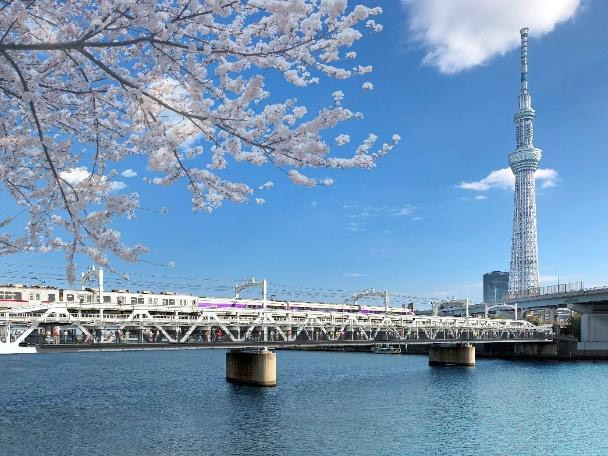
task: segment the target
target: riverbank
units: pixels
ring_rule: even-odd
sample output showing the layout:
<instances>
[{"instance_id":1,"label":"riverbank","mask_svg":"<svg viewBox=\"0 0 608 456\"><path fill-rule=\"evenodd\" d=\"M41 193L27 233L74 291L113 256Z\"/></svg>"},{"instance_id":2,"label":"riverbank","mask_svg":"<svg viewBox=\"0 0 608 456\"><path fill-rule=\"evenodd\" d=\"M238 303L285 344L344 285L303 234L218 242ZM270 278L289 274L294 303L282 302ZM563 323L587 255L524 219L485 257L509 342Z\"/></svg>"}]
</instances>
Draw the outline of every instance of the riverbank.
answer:
<instances>
[{"instance_id":1,"label":"riverbank","mask_svg":"<svg viewBox=\"0 0 608 456\"><path fill-rule=\"evenodd\" d=\"M476 344L476 357L488 359L523 360L581 361L608 361L608 351L583 351L577 349L577 340L567 336L559 336L559 339L552 343L492 343ZM329 347L301 348L290 348L290 350L323 351L371 352L369 347L343 347L339 348ZM401 344L401 354L428 355L429 345L421 345Z\"/></svg>"}]
</instances>

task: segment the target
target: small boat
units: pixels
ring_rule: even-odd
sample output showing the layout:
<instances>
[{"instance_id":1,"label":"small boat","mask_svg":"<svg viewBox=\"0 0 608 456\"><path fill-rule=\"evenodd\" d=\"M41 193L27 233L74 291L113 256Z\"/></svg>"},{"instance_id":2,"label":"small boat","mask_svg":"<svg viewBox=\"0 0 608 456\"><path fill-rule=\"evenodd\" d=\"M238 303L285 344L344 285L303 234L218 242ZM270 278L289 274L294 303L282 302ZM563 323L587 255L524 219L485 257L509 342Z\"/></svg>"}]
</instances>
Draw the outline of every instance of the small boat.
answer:
<instances>
[{"instance_id":1,"label":"small boat","mask_svg":"<svg viewBox=\"0 0 608 456\"><path fill-rule=\"evenodd\" d=\"M24 354L37 353L36 347L30 346L22 346L16 343L12 342L8 343L4 342L0 342L0 355L5 354Z\"/></svg>"},{"instance_id":2,"label":"small boat","mask_svg":"<svg viewBox=\"0 0 608 456\"><path fill-rule=\"evenodd\" d=\"M399 345L396 346L388 344L376 344L375 346L371 348L372 353L389 354L397 354L401 353L401 349Z\"/></svg>"}]
</instances>

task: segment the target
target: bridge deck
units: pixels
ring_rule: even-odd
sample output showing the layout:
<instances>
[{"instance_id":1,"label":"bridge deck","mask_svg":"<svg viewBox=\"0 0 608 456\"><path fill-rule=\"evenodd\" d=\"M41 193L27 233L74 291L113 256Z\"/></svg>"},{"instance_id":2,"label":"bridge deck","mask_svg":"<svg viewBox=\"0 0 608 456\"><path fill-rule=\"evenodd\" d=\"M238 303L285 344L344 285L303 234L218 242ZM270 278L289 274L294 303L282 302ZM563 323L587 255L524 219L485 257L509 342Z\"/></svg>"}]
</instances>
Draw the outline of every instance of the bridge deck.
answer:
<instances>
[{"instance_id":1,"label":"bridge deck","mask_svg":"<svg viewBox=\"0 0 608 456\"><path fill-rule=\"evenodd\" d=\"M88 351L132 351L155 350L193 350L216 349L259 349L263 348L276 349L321 348L371 347L379 344L400 345L469 344L508 343L552 343L554 339L491 339L483 340L462 338L464 339L408 340L395 339L389 340L325 341L305 341L307 340L266 342L260 341L238 342L188 343L132 343L126 344L120 343L82 344L41 344L36 347L41 351L69 351L73 352Z\"/></svg>"}]
</instances>

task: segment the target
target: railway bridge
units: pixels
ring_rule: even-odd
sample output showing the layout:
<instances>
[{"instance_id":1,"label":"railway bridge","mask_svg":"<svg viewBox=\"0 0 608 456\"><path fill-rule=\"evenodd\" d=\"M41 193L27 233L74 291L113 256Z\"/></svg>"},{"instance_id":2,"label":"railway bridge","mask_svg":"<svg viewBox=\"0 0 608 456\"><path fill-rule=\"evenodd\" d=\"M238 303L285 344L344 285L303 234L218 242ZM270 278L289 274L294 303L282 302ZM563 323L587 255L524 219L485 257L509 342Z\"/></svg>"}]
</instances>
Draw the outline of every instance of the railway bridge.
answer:
<instances>
[{"instance_id":1,"label":"railway bridge","mask_svg":"<svg viewBox=\"0 0 608 456\"><path fill-rule=\"evenodd\" d=\"M272 349L291 348L367 346L387 348L410 344L432 345L429 362L433 364L475 364L474 345L482 343L550 342L554 339L551 327L536 327L525 321L494 319L405 315L328 311L306 311L263 307L257 308L211 308L192 305L170 306L138 305L111 305L96 303L55 302L50 304L9 308L0 312L0 353L16 353L61 350L83 351L88 350L124 350L166 348L178 349L227 348L232 349L227 354L227 379L264 385L276 383L276 359Z\"/></svg>"}]
</instances>

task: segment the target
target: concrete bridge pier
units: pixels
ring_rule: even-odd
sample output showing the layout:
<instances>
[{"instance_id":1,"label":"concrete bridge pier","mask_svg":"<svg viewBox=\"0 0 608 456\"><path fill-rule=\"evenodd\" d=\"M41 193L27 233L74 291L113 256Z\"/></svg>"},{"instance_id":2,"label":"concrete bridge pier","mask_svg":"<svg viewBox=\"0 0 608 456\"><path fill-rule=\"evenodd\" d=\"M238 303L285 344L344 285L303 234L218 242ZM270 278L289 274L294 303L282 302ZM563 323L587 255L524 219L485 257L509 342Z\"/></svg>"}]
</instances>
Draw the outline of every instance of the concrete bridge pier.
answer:
<instances>
[{"instance_id":1,"label":"concrete bridge pier","mask_svg":"<svg viewBox=\"0 0 608 456\"><path fill-rule=\"evenodd\" d=\"M272 386L276 386L276 354L264 348L262 351L251 351L231 350L226 353L226 378L228 382L234 383L268 387Z\"/></svg>"},{"instance_id":2,"label":"concrete bridge pier","mask_svg":"<svg viewBox=\"0 0 608 456\"><path fill-rule=\"evenodd\" d=\"M463 344L461 345L431 345L429 348L429 365L446 366L450 365L457 366L475 366L475 346L468 344Z\"/></svg>"}]
</instances>

